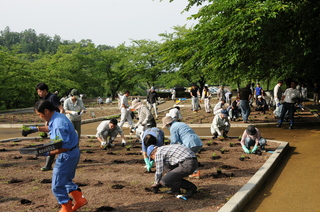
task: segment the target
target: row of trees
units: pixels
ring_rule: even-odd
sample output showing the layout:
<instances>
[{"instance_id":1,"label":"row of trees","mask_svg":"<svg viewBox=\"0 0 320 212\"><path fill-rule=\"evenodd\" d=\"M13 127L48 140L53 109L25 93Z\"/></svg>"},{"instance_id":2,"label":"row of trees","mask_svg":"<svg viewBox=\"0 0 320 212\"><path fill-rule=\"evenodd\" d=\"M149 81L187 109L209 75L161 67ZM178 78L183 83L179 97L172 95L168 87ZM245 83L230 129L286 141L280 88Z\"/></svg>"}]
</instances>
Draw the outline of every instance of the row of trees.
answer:
<instances>
[{"instance_id":1,"label":"row of trees","mask_svg":"<svg viewBox=\"0 0 320 212\"><path fill-rule=\"evenodd\" d=\"M76 41L64 41L58 36L50 37L42 34L38 35L30 29L20 33L13 32L7 27L4 31L0 31L0 88L2 93L0 100L3 108L11 108L32 106L37 97L34 87L40 81L47 83L52 91L57 90L61 93L66 93L71 88L76 88L89 96L110 96L115 97L118 91L130 90L135 94L145 94L146 89L152 86L161 87L189 86L193 83L197 83L201 88L206 84L234 84L238 87L250 81L264 81L268 84L273 79L296 80L310 85L320 80L317 70L319 66L319 26L320 2L308 0L283 1L277 0L256 1L252 0L189 0L186 10L195 5L203 5L197 14L191 17L199 20L199 24L191 28L180 26L173 27L174 32L160 34L163 41L135 40L128 46L122 44L116 47L112 47L107 45L97 46L89 40Z\"/></svg>"}]
</instances>

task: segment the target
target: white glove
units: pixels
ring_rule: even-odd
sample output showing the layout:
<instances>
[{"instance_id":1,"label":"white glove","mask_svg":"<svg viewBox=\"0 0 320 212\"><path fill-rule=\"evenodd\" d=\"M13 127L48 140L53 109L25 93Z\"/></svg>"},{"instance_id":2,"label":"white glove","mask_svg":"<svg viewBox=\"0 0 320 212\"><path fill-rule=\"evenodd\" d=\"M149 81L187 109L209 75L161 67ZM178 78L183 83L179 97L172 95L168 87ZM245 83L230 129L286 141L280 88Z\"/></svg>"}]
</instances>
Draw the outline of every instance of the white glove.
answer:
<instances>
[{"instance_id":1,"label":"white glove","mask_svg":"<svg viewBox=\"0 0 320 212\"><path fill-rule=\"evenodd\" d=\"M122 141L122 143L126 144L126 142L123 138Z\"/></svg>"},{"instance_id":2,"label":"white glove","mask_svg":"<svg viewBox=\"0 0 320 212\"><path fill-rule=\"evenodd\" d=\"M79 114L75 111L74 111L69 112L73 115L77 115Z\"/></svg>"},{"instance_id":3,"label":"white glove","mask_svg":"<svg viewBox=\"0 0 320 212\"><path fill-rule=\"evenodd\" d=\"M225 126L228 126L230 124L227 122L225 122Z\"/></svg>"},{"instance_id":4,"label":"white glove","mask_svg":"<svg viewBox=\"0 0 320 212\"><path fill-rule=\"evenodd\" d=\"M84 112L82 110L80 113L80 116L83 115Z\"/></svg>"},{"instance_id":5,"label":"white glove","mask_svg":"<svg viewBox=\"0 0 320 212\"><path fill-rule=\"evenodd\" d=\"M108 143L105 142L101 142L101 146L104 146Z\"/></svg>"},{"instance_id":6,"label":"white glove","mask_svg":"<svg viewBox=\"0 0 320 212\"><path fill-rule=\"evenodd\" d=\"M130 108L126 108L127 111L130 111Z\"/></svg>"}]
</instances>

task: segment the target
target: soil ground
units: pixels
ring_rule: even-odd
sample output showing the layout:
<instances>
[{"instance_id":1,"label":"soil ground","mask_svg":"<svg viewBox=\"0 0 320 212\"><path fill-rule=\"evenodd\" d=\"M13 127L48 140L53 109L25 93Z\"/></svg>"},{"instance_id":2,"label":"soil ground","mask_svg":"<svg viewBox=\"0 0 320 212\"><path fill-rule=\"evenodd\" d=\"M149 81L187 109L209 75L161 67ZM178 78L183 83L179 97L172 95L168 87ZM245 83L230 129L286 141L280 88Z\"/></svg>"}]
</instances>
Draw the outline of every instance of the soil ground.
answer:
<instances>
[{"instance_id":1,"label":"soil ground","mask_svg":"<svg viewBox=\"0 0 320 212\"><path fill-rule=\"evenodd\" d=\"M242 153L241 146L228 147L230 141L215 141L216 145L207 146L205 139L203 150L199 155L201 179L191 179L199 187L199 192L187 201L180 200L162 193L165 189L164 187L159 194L153 194L149 187L153 181L153 173L147 173L143 167L143 162L138 143L133 140L130 141L134 147L131 151L126 151L124 147L117 146L113 149L107 150L100 150L94 138L81 138L81 144L82 156L78 167L75 181L83 190L90 203L80 211L107 211L113 208L118 211L216 211L235 193L245 184L271 154L262 152L262 156L256 155L251 155L243 162L238 159ZM50 186L51 172L40 172L40 168L44 163L44 158L18 154L17 149L27 145L44 143L46 141L26 141L2 143L0 147L1 187L0 205L3 210L12 211L58 211L59 206L51 193ZM191 123L188 114L198 118L202 114L211 116L208 123L212 121L213 115L202 112L196 114L190 113L190 107L184 107L182 111L186 123ZM302 122L314 121L314 116L307 110L305 116L300 117ZM212 160L211 156L214 151L223 158ZM218 167L222 168L223 173L220 177L215 175ZM223 147L230 151L222 155L218 150ZM21 199L30 200L31 204L22 204ZM269 142L270 151L277 146ZM266 118L257 114L256 117L261 117L261 121Z\"/></svg>"}]
</instances>

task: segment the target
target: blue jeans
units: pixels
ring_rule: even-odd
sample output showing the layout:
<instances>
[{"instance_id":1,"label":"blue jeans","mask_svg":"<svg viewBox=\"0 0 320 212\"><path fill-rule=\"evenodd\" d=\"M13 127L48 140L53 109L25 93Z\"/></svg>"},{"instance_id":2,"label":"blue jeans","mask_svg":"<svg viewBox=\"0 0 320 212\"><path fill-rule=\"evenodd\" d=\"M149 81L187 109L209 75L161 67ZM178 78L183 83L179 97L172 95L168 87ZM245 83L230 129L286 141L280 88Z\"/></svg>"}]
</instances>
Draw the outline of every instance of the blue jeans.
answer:
<instances>
[{"instance_id":1,"label":"blue jeans","mask_svg":"<svg viewBox=\"0 0 320 212\"><path fill-rule=\"evenodd\" d=\"M242 114L243 121L247 122L251 111L250 112L249 100L240 100L240 106Z\"/></svg>"},{"instance_id":2,"label":"blue jeans","mask_svg":"<svg viewBox=\"0 0 320 212\"><path fill-rule=\"evenodd\" d=\"M250 149L250 146L254 146L256 142L249 137L246 137L244 142L247 149ZM266 139L261 137L259 140L259 142L258 142L260 147L264 147L266 144Z\"/></svg>"}]
</instances>

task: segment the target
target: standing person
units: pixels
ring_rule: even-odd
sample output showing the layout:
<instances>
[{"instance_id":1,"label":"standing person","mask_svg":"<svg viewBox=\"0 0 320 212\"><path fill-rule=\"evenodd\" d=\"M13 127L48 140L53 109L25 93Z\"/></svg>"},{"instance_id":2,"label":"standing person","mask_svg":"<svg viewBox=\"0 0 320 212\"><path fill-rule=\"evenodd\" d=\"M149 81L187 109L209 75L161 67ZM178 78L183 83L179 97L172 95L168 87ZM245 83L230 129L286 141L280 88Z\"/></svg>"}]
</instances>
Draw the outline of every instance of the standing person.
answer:
<instances>
[{"instance_id":1,"label":"standing person","mask_svg":"<svg viewBox=\"0 0 320 212\"><path fill-rule=\"evenodd\" d=\"M258 97L259 96L263 96L264 89L263 91L263 89L260 85L260 83L257 83L257 84L254 91L254 95L256 102L257 105Z\"/></svg>"},{"instance_id":2,"label":"standing person","mask_svg":"<svg viewBox=\"0 0 320 212\"><path fill-rule=\"evenodd\" d=\"M232 103L227 110L229 113L229 115L231 119L231 121L233 120L234 122L237 118L238 120L239 115L241 114L240 105L240 100L238 96L237 96L235 100Z\"/></svg>"},{"instance_id":3,"label":"standing person","mask_svg":"<svg viewBox=\"0 0 320 212\"><path fill-rule=\"evenodd\" d=\"M152 160L150 161L147 155L147 149L150 145L154 145L158 147L162 146L164 143L164 132L160 129L156 127L152 127L154 128L149 128L144 131L141 137L142 143L142 153L146 166L147 171L150 172L154 162L154 160Z\"/></svg>"},{"instance_id":4,"label":"standing person","mask_svg":"<svg viewBox=\"0 0 320 212\"><path fill-rule=\"evenodd\" d=\"M58 155L53 171L52 176L52 191L58 202L62 207L61 212L69 212L74 211L88 203L87 201L83 196L82 192L78 187L72 180L75 176L76 168L78 164L80 157L80 151L78 145L78 136L72 124L68 118L64 115L55 111L55 107L49 101L45 100L39 100L34 107L36 114L41 118L48 123L48 131L50 131L50 139L57 139L57 138L62 140L62 148L53 150L45 154L48 155ZM70 194L75 202L72 206L72 201L68 194Z\"/></svg>"},{"instance_id":5,"label":"standing person","mask_svg":"<svg viewBox=\"0 0 320 212\"><path fill-rule=\"evenodd\" d=\"M180 111L180 107L178 106L173 107L175 108L170 109L168 113L167 112L166 116L169 116L176 121L182 121L182 116Z\"/></svg>"},{"instance_id":6,"label":"standing person","mask_svg":"<svg viewBox=\"0 0 320 212\"><path fill-rule=\"evenodd\" d=\"M303 103L302 103L304 107L304 102L307 101L307 97L308 99L307 94L307 86L306 88L305 83L304 85L302 82L300 91L301 95L300 93L302 99Z\"/></svg>"},{"instance_id":7,"label":"standing person","mask_svg":"<svg viewBox=\"0 0 320 212\"><path fill-rule=\"evenodd\" d=\"M282 94L283 90L282 92L281 86L283 85L283 81L281 80L280 79L276 85L275 84L274 91L274 99L276 107L276 108L280 106L281 102Z\"/></svg>"},{"instance_id":8,"label":"standing person","mask_svg":"<svg viewBox=\"0 0 320 212\"><path fill-rule=\"evenodd\" d=\"M313 101L313 105L318 105L319 103L319 90L318 83L314 83L314 88Z\"/></svg>"},{"instance_id":9,"label":"standing person","mask_svg":"<svg viewBox=\"0 0 320 212\"><path fill-rule=\"evenodd\" d=\"M227 135L230 129L230 123L228 118L228 114L227 110L222 110L221 113L217 114L214 118L211 125L211 134L213 135L213 139L218 137L222 136L226 138L228 137ZM223 131L222 133L220 132Z\"/></svg>"},{"instance_id":10,"label":"standing person","mask_svg":"<svg viewBox=\"0 0 320 212\"><path fill-rule=\"evenodd\" d=\"M243 151L248 154L257 152L258 146L260 146L260 149L263 150L265 149L265 146L267 142L266 139L261 137L260 132L254 125L248 125L247 129L243 132L243 134L241 138L241 143L240 141ZM254 149L250 150L250 148L252 145Z\"/></svg>"},{"instance_id":11,"label":"standing person","mask_svg":"<svg viewBox=\"0 0 320 212\"><path fill-rule=\"evenodd\" d=\"M221 100L219 101L224 100L225 102L226 98L225 93L226 93L224 89L224 87L222 84L219 89L217 91L217 96L218 100Z\"/></svg>"},{"instance_id":12,"label":"standing person","mask_svg":"<svg viewBox=\"0 0 320 212\"><path fill-rule=\"evenodd\" d=\"M130 130L132 127L133 129L133 124L131 116L130 111L128 100L128 98L130 94L131 93L127 90L121 97L119 94L120 101L119 108L121 112L121 116L120 120L119 127L122 128L125 121L127 120L129 125Z\"/></svg>"},{"instance_id":13,"label":"standing person","mask_svg":"<svg viewBox=\"0 0 320 212\"><path fill-rule=\"evenodd\" d=\"M151 88L147 95L147 101L149 110L150 110L151 112L153 107L154 114L157 120L158 116L157 107L157 99L158 97L154 87L151 87Z\"/></svg>"},{"instance_id":14,"label":"standing person","mask_svg":"<svg viewBox=\"0 0 320 212\"><path fill-rule=\"evenodd\" d=\"M182 122L178 122L174 120L170 117L169 116L165 116L162 120L163 124L163 128L167 127L170 131L170 140L171 140L170 144L180 144L185 146L189 148L192 152L196 153L199 152L203 145L203 144L201 140L197 134L186 124ZM194 174L188 177L200 178L200 171L196 170Z\"/></svg>"},{"instance_id":15,"label":"standing person","mask_svg":"<svg viewBox=\"0 0 320 212\"><path fill-rule=\"evenodd\" d=\"M277 127L281 128L282 123L287 112L288 111L289 118L290 120L290 124L289 129L293 129L294 121L294 105L300 98L300 93L296 88L296 82L292 81L294 82L291 82L291 87L286 89L282 97L283 103L283 107L281 111L280 119L278 121Z\"/></svg>"},{"instance_id":16,"label":"standing person","mask_svg":"<svg viewBox=\"0 0 320 212\"><path fill-rule=\"evenodd\" d=\"M202 94L202 100L204 101L205 111L208 113L212 112L210 111L211 105L210 106L211 93L207 86L204 86L204 88Z\"/></svg>"},{"instance_id":17,"label":"standing person","mask_svg":"<svg viewBox=\"0 0 320 212\"><path fill-rule=\"evenodd\" d=\"M123 148L126 144L126 143L123 131L121 129L117 124L118 124L118 121L114 118L111 119L106 121L102 121L97 128L96 138L101 142L100 147L106 150L108 148L114 147L113 141L117 136L119 133L121 136L122 140L122 144Z\"/></svg>"},{"instance_id":18,"label":"standing person","mask_svg":"<svg viewBox=\"0 0 320 212\"><path fill-rule=\"evenodd\" d=\"M49 92L49 88L48 85L42 82L41 82L36 85L36 90L38 94L41 99L47 100L53 104L56 112L65 113L64 109L58 97L55 95ZM52 170L52 165L54 161L55 155L51 155L53 156L48 156L46 159L46 165L40 169L42 170L40 171L47 171ZM48 127L46 122L44 127L39 127L39 131L46 132L48 131Z\"/></svg>"},{"instance_id":19,"label":"standing person","mask_svg":"<svg viewBox=\"0 0 320 212\"><path fill-rule=\"evenodd\" d=\"M78 134L79 139L80 141L81 133L81 117L83 113L86 113L86 109L84 105L82 100L80 98L79 93L77 89L73 89L70 93L71 97L68 98L64 103L64 108L66 115L71 122L73 123L74 127Z\"/></svg>"},{"instance_id":20,"label":"standing person","mask_svg":"<svg viewBox=\"0 0 320 212\"><path fill-rule=\"evenodd\" d=\"M181 188L187 190L183 197L188 198L192 197L194 193L196 193L197 189L196 185L189 181L184 179L183 178L194 172L197 168L198 162L195 153L188 148L182 145L174 145L170 145L158 147L150 145L147 150L147 155L149 158L149 160L155 160L156 165L155 182L152 186L152 188L163 186L171 188L171 190L166 191L166 193L176 195L180 193ZM164 176L163 175L164 170L169 170Z\"/></svg>"},{"instance_id":21,"label":"standing person","mask_svg":"<svg viewBox=\"0 0 320 212\"><path fill-rule=\"evenodd\" d=\"M172 94L171 98L175 103L176 99L176 92L175 88L172 88L171 93Z\"/></svg>"},{"instance_id":22,"label":"standing person","mask_svg":"<svg viewBox=\"0 0 320 212\"><path fill-rule=\"evenodd\" d=\"M190 93L192 100L192 109L194 113L200 112L199 111L199 101L198 97L200 96L200 93L198 88L197 85L193 84L191 90L190 89Z\"/></svg>"},{"instance_id":23,"label":"standing person","mask_svg":"<svg viewBox=\"0 0 320 212\"><path fill-rule=\"evenodd\" d=\"M230 105L231 105L232 99L232 93L229 91L228 90L225 94L225 100L226 98L225 102L229 104Z\"/></svg>"},{"instance_id":24,"label":"standing person","mask_svg":"<svg viewBox=\"0 0 320 212\"><path fill-rule=\"evenodd\" d=\"M249 102L252 97L252 93L250 88L250 84L249 82L246 86L246 87L240 89L239 98L240 96L240 105L243 121L243 123L248 123L248 119L251 111L250 112L250 107Z\"/></svg>"}]
</instances>

